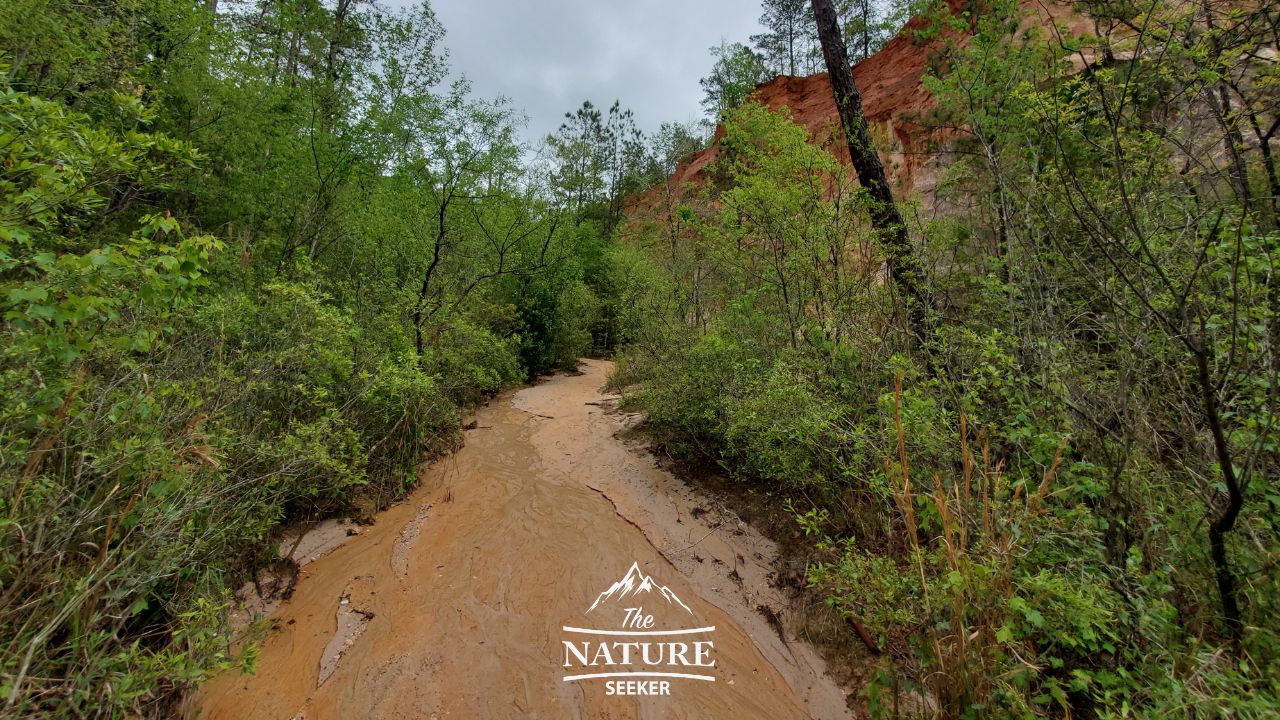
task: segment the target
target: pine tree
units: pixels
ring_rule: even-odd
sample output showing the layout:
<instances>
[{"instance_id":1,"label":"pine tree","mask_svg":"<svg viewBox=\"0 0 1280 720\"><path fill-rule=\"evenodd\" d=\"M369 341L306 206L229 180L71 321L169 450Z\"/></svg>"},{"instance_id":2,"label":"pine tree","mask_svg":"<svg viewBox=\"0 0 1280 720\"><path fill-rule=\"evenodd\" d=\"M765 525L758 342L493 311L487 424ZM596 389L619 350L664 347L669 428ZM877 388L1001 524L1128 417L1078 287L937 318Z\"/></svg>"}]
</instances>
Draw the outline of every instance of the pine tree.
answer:
<instances>
[{"instance_id":1,"label":"pine tree","mask_svg":"<svg viewBox=\"0 0 1280 720\"><path fill-rule=\"evenodd\" d=\"M751 36L750 40L764 57L769 68L777 73L795 75L813 70L813 50L816 46L816 37L806 0L764 0L760 24L766 28L766 32Z\"/></svg>"},{"instance_id":2,"label":"pine tree","mask_svg":"<svg viewBox=\"0 0 1280 720\"><path fill-rule=\"evenodd\" d=\"M883 164L874 147L839 26L838 16L831 0L811 0L816 31L820 39L833 90L834 97L848 145L852 165L861 184L866 187L873 202L871 209L871 224L882 233L887 257L886 265L890 278L907 300L910 330L921 343L930 342L932 333L929 312L934 309L923 267L916 255L888 181Z\"/></svg>"}]
</instances>

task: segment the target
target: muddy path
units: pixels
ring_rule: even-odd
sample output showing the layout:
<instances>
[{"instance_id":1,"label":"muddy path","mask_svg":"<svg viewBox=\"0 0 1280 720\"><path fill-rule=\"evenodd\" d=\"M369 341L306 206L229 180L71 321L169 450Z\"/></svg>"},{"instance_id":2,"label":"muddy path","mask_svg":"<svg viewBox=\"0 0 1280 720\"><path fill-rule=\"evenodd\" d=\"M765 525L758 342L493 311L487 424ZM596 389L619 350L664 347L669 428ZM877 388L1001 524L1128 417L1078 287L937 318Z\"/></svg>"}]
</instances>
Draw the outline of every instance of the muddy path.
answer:
<instances>
[{"instance_id":1,"label":"muddy path","mask_svg":"<svg viewBox=\"0 0 1280 720\"><path fill-rule=\"evenodd\" d=\"M565 375L496 399L479 413L463 449L425 469L421 485L409 498L380 515L375 524L304 567L293 597L271 613L274 628L263 646L256 676L225 673L209 681L194 697L189 714L214 720L360 718L820 718L849 717L844 692L825 675L822 661L810 647L786 635L777 618L786 612L786 598L768 582L776 550L771 543L656 466L652 458L615 437L634 419L612 411L613 397L601 394L610 363L585 360L580 375Z\"/></svg>"}]
</instances>

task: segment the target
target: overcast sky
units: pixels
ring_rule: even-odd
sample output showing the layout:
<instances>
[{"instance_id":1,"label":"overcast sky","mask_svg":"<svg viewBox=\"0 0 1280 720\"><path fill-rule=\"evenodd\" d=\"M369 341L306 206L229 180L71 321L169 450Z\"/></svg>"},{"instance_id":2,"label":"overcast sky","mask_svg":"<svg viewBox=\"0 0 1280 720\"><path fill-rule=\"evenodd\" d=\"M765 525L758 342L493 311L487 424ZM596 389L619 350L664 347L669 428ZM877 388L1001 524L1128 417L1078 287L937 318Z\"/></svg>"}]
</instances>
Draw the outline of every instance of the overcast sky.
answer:
<instances>
[{"instance_id":1,"label":"overcast sky","mask_svg":"<svg viewBox=\"0 0 1280 720\"><path fill-rule=\"evenodd\" d=\"M710 48L722 39L746 42L748 36L759 31L760 0L432 0L432 5L447 31L446 40L453 70L471 79L476 97L506 96L531 119L525 137L532 142L557 129L565 112L575 109L586 99L605 109L617 98L635 113L638 126L647 133L666 120L689 121L701 116L699 79L711 68Z\"/></svg>"}]
</instances>

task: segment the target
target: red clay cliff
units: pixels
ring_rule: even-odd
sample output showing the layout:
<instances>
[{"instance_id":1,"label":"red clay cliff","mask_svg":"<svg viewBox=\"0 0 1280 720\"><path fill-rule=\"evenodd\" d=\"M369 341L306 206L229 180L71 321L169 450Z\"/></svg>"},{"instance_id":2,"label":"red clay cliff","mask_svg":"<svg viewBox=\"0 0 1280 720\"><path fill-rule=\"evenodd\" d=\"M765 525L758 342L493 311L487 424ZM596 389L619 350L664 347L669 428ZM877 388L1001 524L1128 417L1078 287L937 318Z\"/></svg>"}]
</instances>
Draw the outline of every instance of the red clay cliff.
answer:
<instances>
[{"instance_id":1,"label":"red clay cliff","mask_svg":"<svg viewBox=\"0 0 1280 720\"><path fill-rule=\"evenodd\" d=\"M897 194L904 196L927 194L936 183L938 160L936 148L954 138L954 132L928 127L928 116L937 105L922 82L931 65L945 59L946 43L939 40L929 42L921 39L921 32L929 28L930 20L916 16L877 53L853 65L853 73L872 132ZM792 119L809 129L816 143L828 141L839 122L827 72L804 77L779 76L755 89L751 99L772 109L789 108ZM679 199L686 184L701 185L707 165L715 158L723 128L718 128L710 146L681 162L670 180L674 196ZM1086 30L1067 4L1055 2L1023 2L1030 24L1071 23L1076 31ZM628 199L628 211L637 219L652 219L664 209L664 191L661 184ZM850 164L845 143L827 143L835 155L845 165ZM967 4L965 0L947 0L951 12L958 15ZM966 39L953 37L962 45Z\"/></svg>"}]
</instances>

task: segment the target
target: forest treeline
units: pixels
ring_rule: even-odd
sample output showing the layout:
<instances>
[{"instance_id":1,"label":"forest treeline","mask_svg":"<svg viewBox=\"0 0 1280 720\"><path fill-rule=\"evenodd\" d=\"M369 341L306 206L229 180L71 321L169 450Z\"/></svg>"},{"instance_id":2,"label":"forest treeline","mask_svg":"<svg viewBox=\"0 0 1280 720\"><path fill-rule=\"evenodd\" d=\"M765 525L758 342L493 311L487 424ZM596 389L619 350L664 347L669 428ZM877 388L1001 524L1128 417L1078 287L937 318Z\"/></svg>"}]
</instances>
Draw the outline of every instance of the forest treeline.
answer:
<instances>
[{"instance_id":1,"label":"forest treeline","mask_svg":"<svg viewBox=\"0 0 1280 720\"><path fill-rule=\"evenodd\" d=\"M826 146L788 116L747 102L749 90L772 72L817 70L807 3L769 2L745 72L718 72L725 53L711 57L706 106L724 130L704 187L672 188L668 177L707 140L695 126L670 123L645 136L622 104L579 106L535 152L521 145L522 113L505 101L478 98L450 73L441 25L426 3L395 10L365 1L9 0L0 14L0 716L162 717L210 671L255 664L252 638L234 653L226 623L232 592L274 557L283 525L341 514L365 516L406 493L421 462L457 446L460 414L498 391L591 354L618 357L615 380L669 454L712 462L795 517L809 561L807 583L850 631L814 641L863 647L873 670L859 700L874 714L952 717L1270 717L1280 708L1278 372L1280 337L1277 10L1229 2L1082 5L1095 31L1082 37L1023 18L1019 4L997 0L960 15L938 2L915 42L938 61L925 83L938 109L916 119L943 136L935 198L898 198L928 307L885 282L886 242L903 234L871 225L883 213ZM905 4L837 2L850 57L872 52ZM628 217L628 195L657 184L658 220Z\"/></svg>"},{"instance_id":2,"label":"forest treeline","mask_svg":"<svg viewBox=\"0 0 1280 720\"><path fill-rule=\"evenodd\" d=\"M863 696L872 714L938 717L1274 717L1280 710L1279 522L1280 198L1275 152L1280 121L1279 16L1274 5L1224 2L1075 3L1076 31L1046 23L1035 6L999 1L953 8L939 2L911 39L934 60L925 84L937 108L902 119L937 131L935 146L878 149L937 154L937 182L928 197L899 198L921 287L908 294L895 279L899 229L877 222L887 215L832 154L845 136L835 124L831 148L788 116L748 103L724 114L724 135L703 187L661 193L655 219L636 229L662 288L647 297L654 312L626 349L615 378L671 455L712 461L794 515L811 547L806 581L849 626L838 642L858 647L879 670Z\"/></svg>"}]
</instances>

